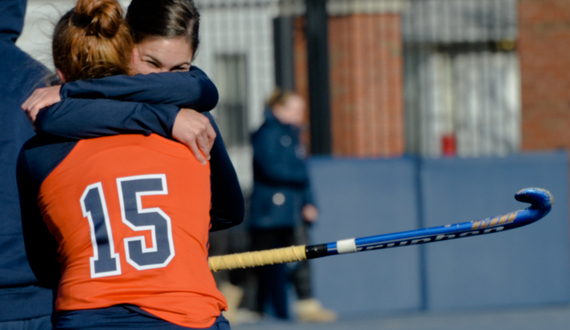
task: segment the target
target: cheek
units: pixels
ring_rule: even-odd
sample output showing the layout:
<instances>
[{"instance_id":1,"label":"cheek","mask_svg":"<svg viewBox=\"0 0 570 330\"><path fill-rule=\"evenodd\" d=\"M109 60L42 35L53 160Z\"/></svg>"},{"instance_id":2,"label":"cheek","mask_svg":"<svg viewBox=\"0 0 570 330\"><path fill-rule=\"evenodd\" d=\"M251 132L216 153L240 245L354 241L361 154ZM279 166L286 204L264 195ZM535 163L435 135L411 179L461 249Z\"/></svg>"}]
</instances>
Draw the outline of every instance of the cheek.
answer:
<instances>
[{"instance_id":1,"label":"cheek","mask_svg":"<svg viewBox=\"0 0 570 330\"><path fill-rule=\"evenodd\" d=\"M304 115L303 111L296 110L291 112L291 120L294 125L300 125L303 123L304 119Z\"/></svg>"}]
</instances>

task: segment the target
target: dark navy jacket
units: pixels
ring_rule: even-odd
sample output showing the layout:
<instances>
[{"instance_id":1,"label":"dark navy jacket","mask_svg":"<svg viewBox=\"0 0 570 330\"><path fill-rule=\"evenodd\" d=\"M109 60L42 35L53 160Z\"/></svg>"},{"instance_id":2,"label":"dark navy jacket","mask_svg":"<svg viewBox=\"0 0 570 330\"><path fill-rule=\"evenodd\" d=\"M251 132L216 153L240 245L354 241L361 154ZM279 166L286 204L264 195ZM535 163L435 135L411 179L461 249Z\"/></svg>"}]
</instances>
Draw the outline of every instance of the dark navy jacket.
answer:
<instances>
[{"instance_id":1,"label":"dark navy jacket","mask_svg":"<svg viewBox=\"0 0 570 330\"><path fill-rule=\"evenodd\" d=\"M37 116L36 129L39 133L74 139L87 138L125 133L139 133L147 135L154 132L170 139L176 115L181 107L190 108L200 111L210 110L217 104L218 98L217 88L200 69L192 66L191 71L130 76L112 76L99 79L70 82L63 85L61 91L62 101L41 111ZM211 232L234 226L242 222L244 217L244 199L235 170L232 164L217 126L210 113L205 113L216 130L217 136L210 154L212 198L211 220L212 224Z\"/></svg>"},{"instance_id":2,"label":"dark navy jacket","mask_svg":"<svg viewBox=\"0 0 570 330\"><path fill-rule=\"evenodd\" d=\"M249 225L251 229L272 229L298 226L302 223L301 209L305 204L314 204L311 193L307 168L305 163L306 153L299 140L299 129L294 126L281 123L270 110L265 110L265 121L252 137L253 152L254 185L250 205L250 216Z\"/></svg>"},{"instance_id":3,"label":"dark navy jacket","mask_svg":"<svg viewBox=\"0 0 570 330\"><path fill-rule=\"evenodd\" d=\"M89 80L81 80L63 84L61 91L62 102L41 111L38 115L35 125L38 132L69 138L87 138L125 133L141 133L147 135L153 132L170 138L173 124L180 108L189 108L199 111L209 111L215 107L219 98L217 89L205 73L196 67L191 67L191 71L183 72L128 76L121 75Z\"/></svg>"},{"instance_id":4,"label":"dark navy jacket","mask_svg":"<svg viewBox=\"0 0 570 330\"><path fill-rule=\"evenodd\" d=\"M49 73L47 69L19 49L14 43L22 31L26 4L26 0L1 0L0 5L0 212L0 321L17 320L50 315L52 310L52 293L49 289L40 287L27 262L22 235L22 231L16 175L16 164L19 151L25 141L34 135L33 129L20 106L34 87L41 87L42 83Z\"/></svg>"}]
</instances>

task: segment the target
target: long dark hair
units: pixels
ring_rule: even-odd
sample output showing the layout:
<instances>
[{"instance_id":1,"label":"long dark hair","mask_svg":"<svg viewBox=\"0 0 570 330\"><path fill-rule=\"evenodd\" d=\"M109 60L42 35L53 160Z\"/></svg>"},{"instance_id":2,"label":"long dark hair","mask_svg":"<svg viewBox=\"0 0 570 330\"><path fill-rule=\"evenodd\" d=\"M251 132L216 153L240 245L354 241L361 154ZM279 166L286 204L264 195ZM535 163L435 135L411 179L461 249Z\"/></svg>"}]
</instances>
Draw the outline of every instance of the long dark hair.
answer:
<instances>
[{"instance_id":1,"label":"long dark hair","mask_svg":"<svg viewBox=\"0 0 570 330\"><path fill-rule=\"evenodd\" d=\"M185 37L192 48L195 55L199 45L199 31L200 15L192 0L132 0L127 11L126 19L131 28L131 32L135 43L140 43L148 39L163 38L174 38Z\"/></svg>"}]
</instances>

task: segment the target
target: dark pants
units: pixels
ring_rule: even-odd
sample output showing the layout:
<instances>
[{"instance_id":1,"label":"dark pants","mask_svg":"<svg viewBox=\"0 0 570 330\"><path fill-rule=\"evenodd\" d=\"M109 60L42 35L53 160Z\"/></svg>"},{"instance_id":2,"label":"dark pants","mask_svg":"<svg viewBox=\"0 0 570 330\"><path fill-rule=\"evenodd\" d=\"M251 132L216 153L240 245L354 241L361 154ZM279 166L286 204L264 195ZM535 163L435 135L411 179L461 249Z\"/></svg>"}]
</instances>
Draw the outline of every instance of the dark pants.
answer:
<instances>
[{"instance_id":1,"label":"dark pants","mask_svg":"<svg viewBox=\"0 0 570 330\"><path fill-rule=\"evenodd\" d=\"M312 298L312 291L311 280L310 265L308 260L305 260L297 263L296 267L292 273L292 279L298 299L307 299ZM302 226L298 226L295 230L295 241L293 245L310 245L309 236L309 231L310 225L304 223Z\"/></svg>"},{"instance_id":2,"label":"dark pants","mask_svg":"<svg viewBox=\"0 0 570 330\"><path fill-rule=\"evenodd\" d=\"M166 321L154 316L135 306L127 305L121 305L105 308L84 310L80 310L58 313L54 329L79 329L98 330L121 329L177 330L188 329L195 329L180 326ZM211 327L200 330L230 330L230 324L221 314Z\"/></svg>"},{"instance_id":3,"label":"dark pants","mask_svg":"<svg viewBox=\"0 0 570 330\"><path fill-rule=\"evenodd\" d=\"M299 299L307 299L312 297L309 262L304 261L298 263L274 265L254 268L254 272L257 279L257 299L253 309L261 313L265 311L265 304L269 304L273 308L276 317L284 319L289 318L287 291L287 284L291 281L294 285L297 295ZM304 245L308 244L308 225L304 225L296 228L283 228L273 229L251 230L251 251L271 249L291 246L294 245Z\"/></svg>"}]
</instances>

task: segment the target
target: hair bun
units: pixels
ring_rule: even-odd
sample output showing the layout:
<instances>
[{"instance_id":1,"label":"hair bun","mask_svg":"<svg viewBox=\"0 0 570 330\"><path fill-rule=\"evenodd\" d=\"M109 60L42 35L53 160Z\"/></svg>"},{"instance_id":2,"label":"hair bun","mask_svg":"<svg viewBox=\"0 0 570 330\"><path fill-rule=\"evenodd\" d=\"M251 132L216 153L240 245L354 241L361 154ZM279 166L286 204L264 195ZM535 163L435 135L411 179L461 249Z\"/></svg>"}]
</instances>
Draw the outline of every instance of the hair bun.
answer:
<instances>
[{"instance_id":1,"label":"hair bun","mask_svg":"<svg viewBox=\"0 0 570 330\"><path fill-rule=\"evenodd\" d=\"M85 29L87 35L101 36L107 38L111 38L115 36L124 22L122 9L119 3L114 0L79 0L71 17L71 23L77 27Z\"/></svg>"}]
</instances>

